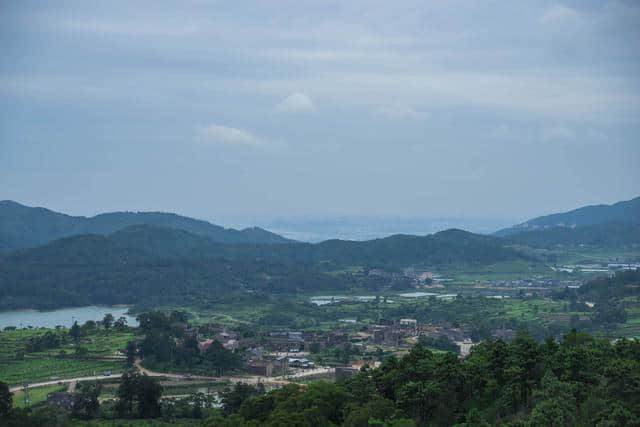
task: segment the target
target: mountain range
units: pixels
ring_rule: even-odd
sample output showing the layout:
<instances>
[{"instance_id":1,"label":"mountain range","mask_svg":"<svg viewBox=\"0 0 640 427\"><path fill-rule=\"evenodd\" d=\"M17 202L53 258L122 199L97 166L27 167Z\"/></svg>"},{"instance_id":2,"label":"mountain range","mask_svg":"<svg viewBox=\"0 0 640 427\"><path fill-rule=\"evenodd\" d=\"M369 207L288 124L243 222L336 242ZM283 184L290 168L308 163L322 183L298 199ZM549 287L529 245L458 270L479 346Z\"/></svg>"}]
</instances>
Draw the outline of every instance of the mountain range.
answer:
<instances>
[{"instance_id":1,"label":"mountain range","mask_svg":"<svg viewBox=\"0 0 640 427\"><path fill-rule=\"evenodd\" d=\"M17 202L5 200L0 202L0 252L4 252L41 245L57 239L74 235L91 234L108 235L129 226L138 225L152 225L182 230L197 235L206 237L216 242L240 244L279 244L293 242L288 239L258 227L247 228L242 230L229 229L203 221L170 213L156 212L117 212L100 214L92 217L72 216L52 211L46 208L25 206Z\"/></svg>"},{"instance_id":2,"label":"mountain range","mask_svg":"<svg viewBox=\"0 0 640 427\"><path fill-rule=\"evenodd\" d=\"M187 300L194 303L241 294L261 295L282 292L345 290L360 286L377 286L371 279L336 273L352 266L397 270L412 265L435 267L475 264L488 265L504 261L531 259L514 246L555 247L559 245L632 246L640 243L640 222L636 211L640 198L606 207L588 207L565 213L538 218L495 235L484 235L453 229L422 236L397 234L389 237L364 241L329 240L315 244L296 242L259 228L239 230L227 229L206 222L169 213L148 212L144 213L121 212L98 215L90 218L65 215L42 208L30 208L10 201L0 202L0 243L6 254L0 256L0 309L19 308L45 308L89 304L131 304L168 303Z\"/></svg>"},{"instance_id":3,"label":"mountain range","mask_svg":"<svg viewBox=\"0 0 640 427\"><path fill-rule=\"evenodd\" d=\"M583 207L563 213L557 213L538 217L517 225L497 231L494 235L501 236L507 236L520 233L564 227L571 228L609 223L627 223L640 224L640 197L635 198L627 201L621 201L611 205L602 204Z\"/></svg>"},{"instance_id":4,"label":"mountain range","mask_svg":"<svg viewBox=\"0 0 640 427\"><path fill-rule=\"evenodd\" d=\"M355 287L372 285L366 277L358 279L349 274L326 274L356 265L369 268L383 267L394 269L417 263L432 265L491 263L526 258L519 251L506 247L501 238L473 234L459 230L449 230L422 237L401 235L364 242L333 240L317 244L300 243L266 244L236 244L222 243L178 229L146 225L129 226L107 236L96 234L77 235L59 239L42 246L15 251L0 257L0 309L23 308L48 308L92 304L167 304L178 302L196 304L237 295L259 295L305 291L344 291Z\"/></svg>"}]
</instances>

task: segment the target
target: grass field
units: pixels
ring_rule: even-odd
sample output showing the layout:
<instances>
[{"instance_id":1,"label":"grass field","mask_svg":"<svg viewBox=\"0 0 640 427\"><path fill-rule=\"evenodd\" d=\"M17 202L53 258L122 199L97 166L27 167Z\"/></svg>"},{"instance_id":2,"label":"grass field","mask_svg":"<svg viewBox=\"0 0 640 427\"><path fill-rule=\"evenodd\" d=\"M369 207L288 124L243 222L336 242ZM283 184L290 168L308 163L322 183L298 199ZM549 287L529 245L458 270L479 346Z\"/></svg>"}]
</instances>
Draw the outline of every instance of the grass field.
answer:
<instances>
[{"instance_id":1,"label":"grass field","mask_svg":"<svg viewBox=\"0 0 640 427\"><path fill-rule=\"evenodd\" d=\"M29 401L25 404L24 397L24 393L21 391L15 392L13 398L13 406L19 408L27 406L35 406L42 403L46 400L48 394L50 393L64 391L66 390L66 386L61 386L55 385L53 386L39 387L37 388L29 389Z\"/></svg>"}]
</instances>

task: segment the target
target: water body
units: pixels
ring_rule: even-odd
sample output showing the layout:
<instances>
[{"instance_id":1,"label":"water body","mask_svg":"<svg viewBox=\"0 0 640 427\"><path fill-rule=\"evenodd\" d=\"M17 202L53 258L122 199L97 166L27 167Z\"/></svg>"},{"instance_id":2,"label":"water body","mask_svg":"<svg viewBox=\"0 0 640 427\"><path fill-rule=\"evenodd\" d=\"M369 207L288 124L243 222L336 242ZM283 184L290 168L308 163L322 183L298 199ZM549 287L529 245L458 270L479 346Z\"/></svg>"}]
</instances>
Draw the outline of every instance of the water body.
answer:
<instances>
[{"instance_id":1,"label":"water body","mask_svg":"<svg viewBox=\"0 0 640 427\"><path fill-rule=\"evenodd\" d=\"M437 293L423 292L408 292L410 293L405 293L397 294L400 296L410 298L426 297L431 296L435 296L439 295Z\"/></svg>"},{"instance_id":2,"label":"water body","mask_svg":"<svg viewBox=\"0 0 640 427\"><path fill-rule=\"evenodd\" d=\"M325 305L333 303L331 302L346 301L360 301L364 302L373 300L377 297L373 296L316 296L310 298L311 303L318 305Z\"/></svg>"},{"instance_id":3,"label":"water body","mask_svg":"<svg viewBox=\"0 0 640 427\"><path fill-rule=\"evenodd\" d=\"M0 311L0 329L10 326L23 327L27 326L53 328L58 325L69 327L76 321L81 324L89 320L97 321L102 319L106 313L110 313L117 319L122 316L126 318L128 326L135 326L138 324L134 316L127 315L128 307L96 306L85 306L48 311L26 310Z\"/></svg>"}]
</instances>

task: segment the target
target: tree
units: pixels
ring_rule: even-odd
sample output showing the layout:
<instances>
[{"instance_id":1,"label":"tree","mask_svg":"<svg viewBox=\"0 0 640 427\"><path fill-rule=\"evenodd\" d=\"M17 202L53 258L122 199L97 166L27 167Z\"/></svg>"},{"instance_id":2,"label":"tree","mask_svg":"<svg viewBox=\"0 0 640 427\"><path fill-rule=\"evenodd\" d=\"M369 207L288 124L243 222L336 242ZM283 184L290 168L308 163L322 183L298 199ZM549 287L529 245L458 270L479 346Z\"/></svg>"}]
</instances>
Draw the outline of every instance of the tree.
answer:
<instances>
[{"instance_id":1,"label":"tree","mask_svg":"<svg viewBox=\"0 0 640 427\"><path fill-rule=\"evenodd\" d=\"M116 410L120 416L132 415L134 402L137 402L137 416L144 418L154 418L159 416L160 412L160 408L159 401L162 394L162 388L160 384L157 380L146 375L146 374L141 375L136 371L130 370L123 373L117 393L118 400L116 404Z\"/></svg>"},{"instance_id":2,"label":"tree","mask_svg":"<svg viewBox=\"0 0 640 427\"><path fill-rule=\"evenodd\" d=\"M245 401L251 397L260 395L264 393L264 387L262 384L258 384L258 386L254 386L240 382L232 388L225 389L221 394L222 409L224 414L228 415L237 412Z\"/></svg>"},{"instance_id":3,"label":"tree","mask_svg":"<svg viewBox=\"0 0 640 427\"><path fill-rule=\"evenodd\" d=\"M97 382L93 382L89 383L82 383L79 388L78 392L76 394L76 398L73 407L72 412L72 416L84 419L89 419L94 417L98 412L100 405L98 399L101 389L101 384Z\"/></svg>"},{"instance_id":4,"label":"tree","mask_svg":"<svg viewBox=\"0 0 640 427\"><path fill-rule=\"evenodd\" d=\"M102 320L102 324L105 329L110 329L114 322L114 317L111 313L107 313Z\"/></svg>"},{"instance_id":5,"label":"tree","mask_svg":"<svg viewBox=\"0 0 640 427\"><path fill-rule=\"evenodd\" d=\"M127 344L125 352L126 356L126 361L127 367L131 368L134 366L137 350L137 346L135 341L128 341Z\"/></svg>"},{"instance_id":6,"label":"tree","mask_svg":"<svg viewBox=\"0 0 640 427\"><path fill-rule=\"evenodd\" d=\"M571 391L570 385L561 381L549 369L541 380L541 390L535 395L539 399L544 399L536 405L531 414L530 423L532 427L575 425L576 415L576 401Z\"/></svg>"},{"instance_id":7,"label":"tree","mask_svg":"<svg viewBox=\"0 0 640 427\"><path fill-rule=\"evenodd\" d=\"M139 375L136 371L132 370L124 372L121 377L120 383L116 394L118 398L116 405L116 410L120 416L131 415L133 408L133 403L136 396L136 382Z\"/></svg>"},{"instance_id":8,"label":"tree","mask_svg":"<svg viewBox=\"0 0 640 427\"><path fill-rule=\"evenodd\" d=\"M13 393L11 393L9 388L7 384L3 382L0 382L0 418L6 417L11 410L13 402Z\"/></svg>"},{"instance_id":9,"label":"tree","mask_svg":"<svg viewBox=\"0 0 640 427\"><path fill-rule=\"evenodd\" d=\"M136 391L138 402L138 415L142 418L154 418L160 416L160 407L159 403L162 393L162 387L157 380L144 374L137 377L136 386Z\"/></svg>"},{"instance_id":10,"label":"tree","mask_svg":"<svg viewBox=\"0 0 640 427\"><path fill-rule=\"evenodd\" d=\"M113 325L116 330L121 331L125 329L127 325L127 321L125 317L121 316L115 321L114 325Z\"/></svg>"},{"instance_id":11,"label":"tree","mask_svg":"<svg viewBox=\"0 0 640 427\"><path fill-rule=\"evenodd\" d=\"M217 370L218 374L222 375L225 370L234 369L239 367L241 363L241 360L238 354L224 348L221 343L216 340L208 347L205 353L205 360L209 362L212 367Z\"/></svg>"},{"instance_id":12,"label":"tree","mask_svg":"<svg viewBox=\"0 0 640 427\"><path fill-rule=\"evenodd\" d=\"M81 331L80 327L77 322L78 321L75 321L70 329L69 334L72 338L74 341L78 341L81 335Z\"/></svg>"}]
</instances>

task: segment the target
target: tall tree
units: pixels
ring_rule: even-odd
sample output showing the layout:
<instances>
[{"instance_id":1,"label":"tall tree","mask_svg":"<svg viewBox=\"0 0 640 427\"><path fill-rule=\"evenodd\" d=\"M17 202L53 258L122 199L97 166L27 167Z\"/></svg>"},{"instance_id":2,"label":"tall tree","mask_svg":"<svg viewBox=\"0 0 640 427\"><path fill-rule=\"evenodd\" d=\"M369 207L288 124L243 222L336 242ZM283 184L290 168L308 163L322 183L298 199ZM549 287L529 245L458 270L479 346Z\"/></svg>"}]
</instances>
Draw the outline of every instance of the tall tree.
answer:
<instances>
[{"instance_id":1,"label":"tall tree","mask_svg":"<svg viewBox=\"0 0 640 427\"><path fill-rule=\"evenodd\" d=\"M162 387L157 380L144 374L137 377L136 387L136 391L138 402L138 416L142 418L154 418L160 416L160 406L159 401L162 394Z\"/></svg>"},{"instance_id":2,"label":"tall tree","mask_svg":"<svg viewBox=\"0 0 640 427\"><path fill-rule=\"evenodd\" d=\"M13 393L11 393L9 388L7 384L3 382L0 382L0 418L6 417L11 410L13 402Z\"/></svg>"},{"instance_id":3,"label":"tall tree","mask_svg":"<svg viewBox=\"0 0 640 427\"><path fill-rule=\"evenodd\" d=\"M113 325L114 321L115 320L113 315L111 313L107 313L103 318L101 323L105 329L109 329Z\"/></svg>"}]
</instances>

